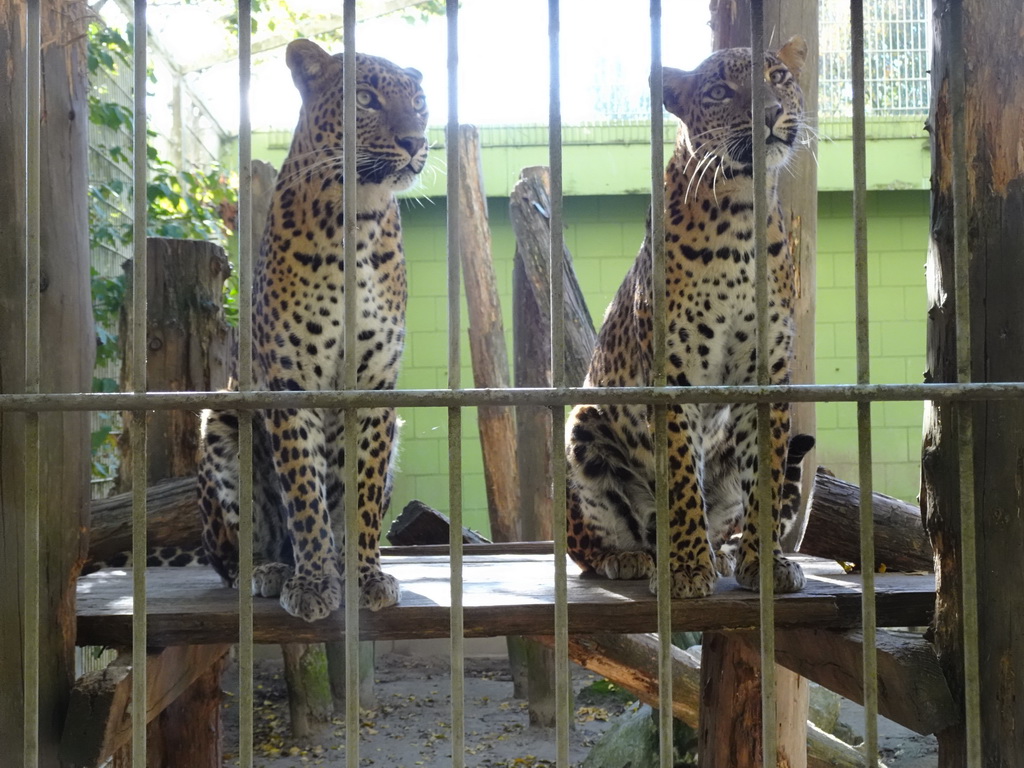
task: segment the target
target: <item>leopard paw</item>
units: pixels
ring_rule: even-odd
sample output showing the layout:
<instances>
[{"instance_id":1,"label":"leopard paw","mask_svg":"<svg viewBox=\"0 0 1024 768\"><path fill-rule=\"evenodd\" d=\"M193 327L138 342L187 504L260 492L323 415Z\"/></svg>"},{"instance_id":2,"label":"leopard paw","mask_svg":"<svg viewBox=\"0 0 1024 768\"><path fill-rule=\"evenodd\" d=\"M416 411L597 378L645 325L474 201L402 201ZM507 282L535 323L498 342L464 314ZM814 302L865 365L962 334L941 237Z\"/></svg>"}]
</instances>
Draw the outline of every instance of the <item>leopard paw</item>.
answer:
<instances>
[{"instance_id":1,"label":"leopard paw","mask_svg":"<svg viewBox=\"0 0 1024 768\"><path fill-rule=\"evenodd\" d=\"M628 551L608 554L596 570L610 580L631 580L640 579L651 576L655 569L655 564L651 555L643 551Z\"/></svg>"},{"instance_id":2,"label":"leopard paw","mask_svg":"<svg viewBox=\"0 0 1024 768\"><path fill-rule=\"evenodd\" d=\"M298 573L291 576L284 584L280 594L280 604L289 613L310 622L324 618L342 604L342 582L336 575L324 576L320 575L314 576Z\"/></svg>"},{"instance_id":3,"label":"leopard paw","mask_svg":"<svg viewBox=\"0 0 1024 768\"><path fill-rule=\"evenodd\" d=\"M262 597L278 597L281 593L285 582L292 576L293 568L289 565L274 562L261 564L254 567L252 577L252 595Z\"/></svg>"},{"instance_id":4,"label":"leopard paw","mask_svg":"<svg viewBox=\"0 0 1024 768\"><path fill-rule=\"evenodd\" d=\"M375 611L397 604L400 598L400 586L398 581L392 576L379 571L373 571L362 575L360 582L360 606Z\"/></svg>"},{"instance_id":5,"label":"leopard paw","mask_svg":"<svg viewBox=\"0 0 1024 768\"><path fill-rule=\"evenodd\" d=\"M722 577L729 577L734 575L739 554L739 545L737 541L733 540L725 542L716 554L715 558L717 573Z\"/></svg>"},{"instance_id":6,"label":"leopard paw","mask_svg":"<svg viewBox=\"0 0 1024 768\"><path fill-rule=\"evenodd\" d=\"M778 554L774 554L773 559L773 572L774 590L778 593L790 593L800 591L805 586L805 577L799 564ZM759 591L759 558L747 558L737 567L735 577L740 586L755 592Z\"/></svg>"},{"instance_id":7,"label":"leopard paw","mask_svg":"<svg viewBox=\"0 0 1024 768\"><path fill-rule=\"evenodd\" d=\"M713 592L718 576L713 562L689 563L678 570L674 570L670 575L671 581L671 598L676 599L682 599L707 596ZM651 576L650 589L653 594L657 594L657 573Z\"/></svg>"}]
</instances>

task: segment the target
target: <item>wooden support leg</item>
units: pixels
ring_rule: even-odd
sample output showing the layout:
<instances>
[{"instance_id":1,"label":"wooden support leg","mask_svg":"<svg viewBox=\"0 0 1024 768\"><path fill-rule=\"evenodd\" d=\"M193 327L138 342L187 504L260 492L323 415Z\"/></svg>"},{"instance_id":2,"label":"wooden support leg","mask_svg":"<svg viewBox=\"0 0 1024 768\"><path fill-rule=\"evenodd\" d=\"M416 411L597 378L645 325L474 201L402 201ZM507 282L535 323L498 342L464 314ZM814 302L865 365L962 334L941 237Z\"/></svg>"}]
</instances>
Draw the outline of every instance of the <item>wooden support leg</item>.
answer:
<instances>
[{"instance_id":1,"label":"wooden support leg","mask_svg":"<svg viewBox=\"0 0 1024 768\"><path fill-rule=\"evenodd\" d=\"M344 642L326 642L329 673L335 713L345 712L346 692L346 663ZM375 662L375 650L373 641L360 641L359 646L359 707L366 709L376 706L376 698L374 686Z\"/></svg>"},{"instance_id":2,"label":"wooden support leg","mask_svg":"<svg viewBox=\"0 0 1024 768\"><path fill-rule=\"evenodd\" d=\"M704 634L701 660L699 733L698 754L701 768L729 765L733 768L761 768L762 762L760 655L755 636L747 633L708 632ZM806 739L807 695L806 685L798 676L777 668L778 765L788 768L807 768Z\"/></svg>"},{"instance_id":3,"label":"wooden support leg","mask_svg":"<svg viewBox=\"0 0 1024 768\"><path fill-rule=\"evenodd\" d=\"M221 718L222 702L221 676L227 661L226 654L192 684L188 689L164 710L155 723L151 723L150 738L154 738L152 726L157 725L164 765L170 768L185 766L192 768L222 768L222 722Z\"/></svg>"},{"instance_id":4,"label":"wooden support leg","mask_svg":"<svg viewBox=\"0 0 1024 768\"><path fill-rule=\"evenodd\" d=\"M288 692L292 735L298 739L315 739L330 727L333 714L333 705L328 668L328 662L324 644L318 643L312 644L290 643L281 646L284 663L284 673Z\"/></svg>"}]
</instances>

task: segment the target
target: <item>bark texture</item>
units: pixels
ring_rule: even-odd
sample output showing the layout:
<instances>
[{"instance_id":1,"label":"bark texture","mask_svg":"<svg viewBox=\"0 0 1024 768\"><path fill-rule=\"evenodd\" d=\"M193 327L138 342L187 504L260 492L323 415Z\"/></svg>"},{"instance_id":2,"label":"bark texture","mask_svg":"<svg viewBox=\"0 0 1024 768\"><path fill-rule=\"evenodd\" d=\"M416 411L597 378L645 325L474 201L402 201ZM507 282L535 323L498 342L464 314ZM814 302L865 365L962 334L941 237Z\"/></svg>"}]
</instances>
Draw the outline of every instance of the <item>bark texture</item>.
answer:
<instances>
[{"instance_id":1,"label":"bark texture","mask_svg":"<svg viewBox=\"0 0 1024 768\"><path fill-rule=\"evenodd\" d=\"M223 286L231 270L224 249L210 242L162 238L149 238L147 242L147 390L152 391L202 391L226 387L232 366L234 331L226 322L223 306ZM199 426L197 413L190 411L154 411L148 417L147 475L151 483L170 477L193 477L197 471ZM129 449L133 424L133 412L123 413L124 427L119 443L122 459L119 469L117 489L124 492L131 488L132 457ZM123 307L120 325L120 337L122 344L121 391L133 391L136 385L130 380L131 340L129 318L130 306ZM131 288L132 262L124 264Z\"/></svg>"},{"instance_id":2,"label":"bark texture","mask_svg":"<svg viewBox=\"0 0 1024 768\"><path fill-rule=\"evenodd\" d=\"M75 579L85 556L89 490L89 427L87 414L52 412L39 415L40 454L39 491L40 562L25 562L26 482L26 419L22 413L0 413L0 581L0 599L0 742L19 755L24 731L24 662L22 637L25 629L24 576L28 568L39 568L39 750L41 766L58 766L57 749L74 671ZM42 3L42 76L40 138L40 334L42 349L41 392L86 392L90 391L95 345L89 290L89 254L87 200L87 154L86 3L76 0ZM2 0L0 4L0 272L0 394L25 392L26 209L25 79L26 73L25 2Z\"/></svg>"},{"instance_id":3,"label":"bark texture","mask_svg":"<svg viewBox=\"0 0 1024 768\"><path fill-rule=\"evenodd\" d=\"M458 143L459 155L464 181L459 190L459 241L469 318L469 337L474 383L477 388L506 388L510 385L509 361L491 245L491 239L481 165L479 131L472 125L464 125L459 128ZM521 539L520 497L514 408L507 406L482 406L477 409L492 541L500 542L515 541Z\"/></svg>"},{"instance_id":4,"label":"bark texture","mask_svg":"<svg viewBox=\"0 0 1024 768\"><path fill-rule=\"evenodd\" d=\"M969 262L971 378L975 381L1024 381L1024 315L1018 310L1024 275L1024 85L1016 74L1024 67L1020 36L1024 33L1024 7L1016 0L941 0L934 4L933 106L929 124L933 136L931 243L928 256L929 319L926 381L953 382L956 376L952 113L950 73L959 66L965 75L967 232ZM964 550L960 535L960 481L973 475L977 529L978 594L965 597L977 601L980 629L981 738L985 767L1016 766L1024 752L1024 642L1019 630L1019 617L1024 611L1024 591L1013 587L1024 582L1024 562L1019 555L1024 533L1021 494L1024 477L1024 410L1017 399L960 406L938 401L927 408L922 463L922 511L935 553L937 584L935 644L956 703L964 691L961 576ZM966 764L964 726L954 725L939 734L941 768ZM961 466L957 439L963 432L958 408L972 409L974 466ZM957 43L952 25L962 12L964 38Z\"/></svg>"}]
</instances>

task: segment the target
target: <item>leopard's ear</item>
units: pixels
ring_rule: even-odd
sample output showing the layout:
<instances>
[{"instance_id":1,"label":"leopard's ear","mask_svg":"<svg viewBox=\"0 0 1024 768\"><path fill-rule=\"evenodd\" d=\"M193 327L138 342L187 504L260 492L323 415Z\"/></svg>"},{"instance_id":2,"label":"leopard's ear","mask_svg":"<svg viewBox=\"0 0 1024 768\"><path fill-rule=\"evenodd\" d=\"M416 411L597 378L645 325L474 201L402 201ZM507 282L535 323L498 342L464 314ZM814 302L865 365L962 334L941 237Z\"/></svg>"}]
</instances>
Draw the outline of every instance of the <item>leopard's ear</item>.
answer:
<instances>
[{"instance_id":1,"label":"leopard's ear","mask_svg":"<svg viewBox=\"0 0 1024 768\"><path fill-rule=\"evenodd\" d=\"M663 67L663 102L666 109L675 116L682 118L681 111L686 103L690 101L697 81L696 73L668 67Z\"/></svg>"},{"instance_id":2,"label":"leopard's ear","mask_svg":"<svg viewBox=\"0 0 1024 768\"><path fill-rule=\"evenodd\" d=\"M776 55L790 71L795 79L799 80L802 69L805 63L808 52L808 46L806 41L802 35L794 35L781 48Z\"/></svg>"},{"instance_id":3,"label":"leopard's ear","mask_svg":"<svg viewBox=\"0 0 1024 768\"><path fill-rule=\"evenodd\" d=\"M315 90L320 82L327 76L335 75L340 69L340 61L326 52L318 45L310 40L302 39L297 39L288 44L286 51L286 62L292 73L293 79L304 100Z\"/></svg>"}]
</instances>

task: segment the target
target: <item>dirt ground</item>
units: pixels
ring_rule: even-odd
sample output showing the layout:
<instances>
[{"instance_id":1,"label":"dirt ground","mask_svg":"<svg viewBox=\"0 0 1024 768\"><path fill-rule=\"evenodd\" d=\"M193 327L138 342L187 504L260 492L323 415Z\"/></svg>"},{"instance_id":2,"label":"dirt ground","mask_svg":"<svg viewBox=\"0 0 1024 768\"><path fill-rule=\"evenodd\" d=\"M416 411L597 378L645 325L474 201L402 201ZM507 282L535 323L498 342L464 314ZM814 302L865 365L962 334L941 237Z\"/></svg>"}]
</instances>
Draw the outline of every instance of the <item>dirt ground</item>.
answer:
<instances>
[{"instance_id":1,"label":"dirt ground","mask_svg":"<svg viewBox=\"0 0 1024 768\"><path fill-rule=\"evenodd\" d=\"M359 745L360 765L388 768L449 768L451 764L451 703L449 693L449 661L444 657L379 654L376 664L376 706L362 713ZM512 682L504 658L466 658L465 763L468 768L544 768L555 765L555 742L553 730L530 727L526 702L512 698ZM254 765L258 768L297 768L344 765L346 737L343 716L338 718L324 736L313 743L298 742L289 735L288 710L280 658L258 659L255 670L256 700ZM570 762L577 767L626 703L618 696L608 694L595 675L576 667L573 677L576 716L570 739ZM936 768L935 738L920 736L880 718L879 744L882 761L889 768ZM226 677L224 766L238 766L237 668L233 666ZM863 714L858 706L844 701L841 718L856 734L863 730Z\"/></svg>"}]
</instances>

